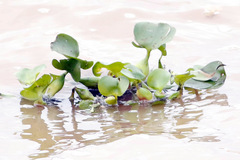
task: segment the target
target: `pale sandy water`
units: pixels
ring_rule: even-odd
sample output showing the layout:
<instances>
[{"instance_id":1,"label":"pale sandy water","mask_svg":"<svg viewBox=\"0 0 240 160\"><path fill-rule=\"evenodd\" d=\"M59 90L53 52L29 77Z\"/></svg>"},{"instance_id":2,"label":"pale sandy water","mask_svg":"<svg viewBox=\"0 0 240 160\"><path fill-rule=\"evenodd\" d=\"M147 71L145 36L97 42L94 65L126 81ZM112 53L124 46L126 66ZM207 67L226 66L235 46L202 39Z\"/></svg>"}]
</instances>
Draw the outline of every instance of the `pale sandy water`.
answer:
<instances>
[{"instance_id":1,"label":"pale sandy water","mask_svg":"<svg viewBox=\"0 0 240 160\"><path fill-rule=\"evenodd\" d=\"M104 0L100 1L63 1L39 1L35 0L15 1L1 0L0 5L0 43L1 67L0 92L13 95L17 97L0 99L1 114L0 119L0 159L32 159L36 158L53 159L184 159L223 159L240 160L240 113L239 88L240 73L239 69L240 51L240 20L239 16L240 4L237 0L225 1L167 1L109 1ZM182 101L169 102L163 106L139 106L111 108L92 114L78 110L73 110L67 98L73 85L69 84L55 97L64 100L60 105L45 108L35 107L22 101L19 94L21 87L14 74L19 68L26 67L30 68L43 63L47 65L46 73L50 72L59 73L51 65L51 58L62 58L58 54L50 51L49 45L58 33L66 33L72 35L79 43L81 53L80 57L97 61L112 62L118 60L135 63L143 57L146 51L132 47L133 35L132 31L135 23L140 21L163 22L169 23L177 29L176 37L167 46L168 56L163 58L163 63L169 68L177 72L182 72L195 64L205 64L214 60L220 60L227 65L226 69L228 76L225 85L217 90L205 91L197 98L193 95L186 95ZM160 56L156 51L151 56L151 67L156 67L156 59ZM88 71L83 75L90 75Z\"/></svg>"}]
</instances>

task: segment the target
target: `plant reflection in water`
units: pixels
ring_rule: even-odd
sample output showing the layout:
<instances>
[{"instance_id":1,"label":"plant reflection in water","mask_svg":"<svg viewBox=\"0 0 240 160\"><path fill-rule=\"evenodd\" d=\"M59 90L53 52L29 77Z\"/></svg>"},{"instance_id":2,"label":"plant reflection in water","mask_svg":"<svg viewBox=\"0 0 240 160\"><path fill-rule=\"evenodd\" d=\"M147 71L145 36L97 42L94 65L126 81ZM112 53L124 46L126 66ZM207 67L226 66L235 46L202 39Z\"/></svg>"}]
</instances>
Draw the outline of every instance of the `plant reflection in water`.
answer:
<instances>
[{"instance_id":1,"label":"plant reflection in water","mask_svg":"<svg viewBox=\"0 0 240 160\"><path fill-rule=\"evenodd\" d=\"M96 145L110 142L135 134L147 134L152 135L167 134L176 138L186 138L190 141L219 141L217 135L208 135L207 133L199 136L198 131L198 122L203 114L203 109L212 105L220 106L228 106L227 97L225 94L220 94L216 92L212 91L208 93L207 91L201 91L205 93L198 95L194 98L190 96L175 101L167 102L167 104L163 105L150 106L149 104L145 104L128 106L121 105L117 107L112 107L100 108L93 113L78 109L78 108L66 100L58 103L58 104L45 107L35 107L27 101L23 100L21 102L22 124L27 127L27 128L22 131L21 136L22 138L37 142L40 146L37 153L29 156L31 158L37 158L46 157L52 154L56 154L68 149L73 149L83 147L89 145Z\"/></svg>"}]
</instances>

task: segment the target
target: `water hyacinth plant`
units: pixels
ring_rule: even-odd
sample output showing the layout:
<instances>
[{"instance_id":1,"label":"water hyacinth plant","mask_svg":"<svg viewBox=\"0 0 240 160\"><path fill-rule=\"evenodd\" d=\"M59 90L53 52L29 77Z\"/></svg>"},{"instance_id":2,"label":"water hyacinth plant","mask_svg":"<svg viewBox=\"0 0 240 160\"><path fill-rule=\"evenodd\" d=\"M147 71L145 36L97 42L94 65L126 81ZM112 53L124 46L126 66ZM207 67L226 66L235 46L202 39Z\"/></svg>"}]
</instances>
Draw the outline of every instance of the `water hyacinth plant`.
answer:
<instances>
[{"instance_id":1,"label":"water hyacinth plant","mask_svg":"<svg viewBox=\"0 0 240 160\"><path fill-rule=\"evenodd\" d=\"M114 62L110 64L106 64L102 62L96 62L79 59L79 47L77 41L72 37L66 34L61 34L57 35L56 40L51 43L51 49L56 52L64 56L64 58L59 60L55 59L52 60L53 67L63 71L63 75L45 74L38 78L39 74L45 67L45 65L41 65L31 69L23 69L17 73L17 78L25 87L20 93L23 98L32 101L36 104L47 104L64 86L66 74L70 74L73 80L74 81L83 85L79 85L83 87L75 87L72 89L72 93L69 99L74 101L76 98L80 109L89 109L93 112L96 107L103 105L117 105L120 103L128 104L133 102L136 103L141 103L142 101L154 104L164 103L168 99L181 98L184 89L189 89L199 90L217 88L221 87L225 83L226 75L223 62L217 61L211 62L205 66L197 66L187 69L185 73L179 74L169 71L163 67L161 60L162 56L167 56L166 48L166 44L172 40L175 34L176 29L168 24L164 23L160 23L140 22L135 25L134 30L135 42L131 43L138 48L145 48L147 53L143 60L135 65L130 63ZM148 62L151 51L157 49L162 53L158 61L158 68L150 71ZM81 69L91 69L93 76L89 77L81 77ZM103 75L102 70L103 69L107 70L107 74ZM75 92L79 96L75 97Z\"/></svg>"},{"instance_id":2,"label":"water hyacinth plant","mask_svg":"<svg viewBox=\"0 0 240 160\"><path fill-rule=\"evenodd\" d=\"M140 22L135 25L134 29L134 33L135 39L138 44L134 42L132 42L133 45L138 48L145 48L147 52L146 57L137 64L137 68L138 66L143 72L145 76L147 76L149 72L149 66L148 62L150 55L151 51L156 49L160 50L162 54L159 59L159 68L163 68L161 61L162 56L166 56L167 55L166 48L166 43L172 40L175 34L176 30L176 29L168 24L164 23L158 23L158 24L147 22Z\"/></svg>"}]
</instances>

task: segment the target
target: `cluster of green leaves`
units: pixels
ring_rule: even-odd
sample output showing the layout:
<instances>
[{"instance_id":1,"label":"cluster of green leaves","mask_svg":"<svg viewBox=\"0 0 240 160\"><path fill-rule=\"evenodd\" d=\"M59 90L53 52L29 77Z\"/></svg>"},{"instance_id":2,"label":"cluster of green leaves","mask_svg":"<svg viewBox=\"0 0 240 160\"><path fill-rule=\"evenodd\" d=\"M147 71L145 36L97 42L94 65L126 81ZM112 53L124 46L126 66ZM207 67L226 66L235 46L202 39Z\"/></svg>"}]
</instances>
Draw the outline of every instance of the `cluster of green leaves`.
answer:
<instances>
[{"instance_id":1,"label":"cluster of green leaves","mask_svg":"<svg viewBox=\"0 0 240 160\"><path fill-rule=\"evenodd\" d=\"M81 83L86 86L82 88L75 87L72 91L71 99L75 99L73 93L77 93L80 99L79 106L82 110L87 108L92 110L101 105L117 105L119 101L119 97L123 96L127 91L131 91L133 93L134 97L138 102L144 100L150 102L161 102L167 98L172 99L181 97L184 88L190 88L198 90L206 89L217 88L223 85L226 78L226 74L222 62L218 61L211 62L205 66L196 66L188 69L184 74L176 74L165 69L162 64L161 60L162 56L167 56L166 47L166 43L172 40L176 32L175 28L165 23L160 23L140 22L135 25L134 30L135 42L131 42L135 47L146 49L147 53L143 60L135 65L130 63L114 62L110 64L106 64L99 61L95 63L77 58L79 55L79 49L77 41L69 35L63 34L59 34L54 42L51 43L51 49L63 55L66 58L60 60L52 59L52 65L57 69L66 71L62 75L58 76L51 74L45 74L37 80L40 71L46 66L42 65L31 70L27 69L21 70L17 75L20 82L29 86L20 92L23 98L34 101L37 103L43 103L46 97L48 99L53 97L64 85L65 76L69 73L74 81ZM158 68L151 71L149 69L149 59L151 51L156 49L160 51L161 55L158 61ZM92 67L93 77L81 77L81 69L90 69ZM90 91L91 88L95 88L100 92L102 101L100 100L98 96L94 96ZM173 93L167 96L167 90L175 90L172 88L177 88ZM102 69L109 71L103 77Z\"/></svg>"},{"instance_id":2,"label":"cluster of green leaves","mask_svg":"<svg viewBox=\"0 0 240 160\"><path fill-rule=\"evenodd\" d=\"M46 104L46 103L43 98L49 99L53 97L57 92L61 90L64 84L66 73L63 73L63 74L59 76L51 74L45 74L41 76L41 77L37 79L38 76L41 70L45 68L45 65L40 65L31 70L25 68L18 72L17 75L18 79L25 87L20 93L22 96L24 98L31 101L34 101L35 104Z\"/></svg>"},{"instance_id":3,"label":"cluster of green leaves","mask_svg":"<svg viewBox=\"0 0 240 160\"><path fill-rule=\"evenodd\" d=\"M61 54L67 58L59 60L53 59L51 64L57 69L65 71L62 75L45 74L38 78L39 73L45 68L45 65L41 65L34 68L30 69L25 68L19 71L16 75L19 81L23 84L25 88L20 92L21 96L26 99L32 101L36 104L46 104L46 100L47 101L52 98L55 94L61 90L64 85L66 75L70 73L74 81L79 82L81 78L81 69L88 69L92 67L93 63L92 61L88 61L77 58L79 55L79 49L78 44L76 40L70 36L65 34L59 34L54 42L51 43L51 49Z\"/></svg>"}]
</instances>

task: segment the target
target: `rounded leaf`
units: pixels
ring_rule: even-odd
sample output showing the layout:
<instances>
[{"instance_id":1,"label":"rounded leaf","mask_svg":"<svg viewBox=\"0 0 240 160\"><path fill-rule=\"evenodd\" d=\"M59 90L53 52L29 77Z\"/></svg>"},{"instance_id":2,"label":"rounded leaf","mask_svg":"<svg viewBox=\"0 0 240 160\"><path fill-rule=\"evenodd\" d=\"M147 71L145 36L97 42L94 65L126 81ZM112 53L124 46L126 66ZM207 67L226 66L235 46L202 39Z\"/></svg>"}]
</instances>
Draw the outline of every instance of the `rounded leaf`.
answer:
<instances>
[{"instance_id":1,"label":"rounded leaf","mask_svg":"<svg viewBox=\"0 0 240 160\"><path fill-rule=\"evenodd\" d=\"M105 101L107 104L112 105L117 104L117 100L116 97L112 96L110 96L106 98Z\"/></svg>"},{"instance_id":2,"label":"rounded leaf","mask_svg":"<svg viewBox=\"0 0 240 160\"><path fill-rule=\"evenodd\" d=\"M139 46L146 48L148 50L158 49L160 46L172 40L173 36L174 36L176 31L174 27L172 27L168 24L164 23L158 23L158 24L147 22L139 22L141 23L137 23L134 28L134 34L136 42L140 45Z\"/></svg>"},{"instance_id":3,"label":"rounded leaf","mask_svg":"<svg viewBox=\"0 0 240 160\"><path fill-rule=\"evenodd\" d=\"M94 97L91 92L87 89L79 88L75 88L76 91L79 96L82 100L93 100L94 98Z\"/></svg>"},{"instance_id":4,"label":"rounded leaf","mask_svg":"<svg viewBox=\"0 0 240 160\"><path fill-rule=\"evenodd\" d=\"M186 87L200 90L205 89L213 89L221 87L224 83L226 79L226 74L223 63L219 61L213 61L208 64L200 69L196 70L195 71L199 71L197 75L197 76L194 77L189 79L185 82L184 87ZM190 73L194 72L194 71L190 71Z\"/></svg>"},{"instance_id":5,"label":"rounded leaf","mask_svg":"<svg viewBox=\"0 0 240 160\"><path fill-rule=\"evenodd\" d=\"M98 83L100 79L99 77L85 77L81 78L79 82L88 87L92 88L96 88L98 85Z\"/></svg>"},{"instance_id":6,"label":"rounded leaf","mask_svg":"<svg viewBox=\"0 0 240 160\"><path fill-rule=\"evenodd\" d=\"M162 90L167 84L170 80L170 78L171 76L169 72L163 69L156 69L152 71L149 75L147 81L148 86L159 91L160 93Z\"/></svg>"},{"instance_id":7,"label":"rounded leaf","mask_svg":"<svg viewBox=\"0 0 240 160\"><path fill-rule=\"evenodd\" d=\"M79 102L79 108L83 110L91 108L91 106L93 103L93 101L91 100L83 100Z\"/></svg>"},{"instance_id":8,"label":"rounded leaf","mask_svg":"<svg viewBox=\"0 0 240 160\"><path fill-rule=\"evenodd\" d=\"M183 86L186 81L191 78L195 76L188 73L185 74L183 74L175 75L174 78L175 83L179 86Z\"/></svg>"},{"instance_id":9,"label":"rounded leaf","mask_svg":"<svg viewBox=\"0 0 240 160\"><path fill-rule=\"evenodd\" d=\"M19 71L16 75L20 83L21 83L25 85L30 85L34 83L35 82L37 77L42 70L46 68L47 67L43 64L44 65L40 65L32 69L25 68Z\"/></svg>"},{"instance_id":10,"label":"rounded leaf","mask_svg":"<svg viewBox=\"0 0 240 160\"><path fill-rule=\"evenodd\" d=\"M76 40L70 36L66 34L58 34L55 41L51 43L51 48L52 50L57 52L67 57L68 58L75 57L75 58L79 56L79 48L78 44Z\"/></svg>"},{"instance_id":11,"label":"rounded leaf","mask_svg":"<svg viewBox=\"0 0 240 160\"><path fill-rule=\"evenodd\" d=\"M91 68L93 66L94 62L93 61L89 61L76 58L76 60L78 60L80 62L81 66L81 68L85 70Z\"/></svg>"},{"instance_id":12,"label":"rounded leaf","mask_svg":"<svg viewBox=\"0 0 240 160\"><path fill-rule=\"evenodd\" d=\"M65 70L69 73L70 73L74 81L79 82L81 77L81 62L77 59L72 58L68 59L63 59L59 61L58 62L55 58L52 62L52 64L56 69Z\"/></svg>"},{"instance_id":13,"label":"rounded leaf","mask_svg":"<svg viewBox=\"0 0 240 160\"><path fill-rule=\"evenodd\" d=\"M126 64L128 65L125 65L123 69L121 71L122 74L130 79L139 80L144 80L145 78L145 76L141 70L137 67L131 64Z\"/></svg>"},{"instance_id":14,"label":"rounded leaf","mask_svg":"<svg viewBox=\"0 0 240 160\"><path fill-rule=\"evenodd\" d=\"M184 87L191 88L199 90L205 89L209 89L215 85L215 82L213 81L199 81L192 78L189 79L185 82Z\"/></svg>"},{"instance_id":15,"label":"rounded leaf","mask_svg":"<svg viewBox=\"0 0 240 160\"><path fill-rule=\"evenodd\" d=\"M194 69L189 72L194 75L193 79L201 81L206 81L211 80L216 81L220 78L222 73L225 74L225 71L223 66L224 66L222 62L218 61L214 61L207 64L207 65L203 67L198 69Z\"/></svg>"},{"instance_id":16,"label":"rounded leaf","mask_svg":"<svg viewBox=\"0 0 240 160\"><path fill-rule=\"evenodd\" d=\"M106 68L108 70L114 74L112 75L118 75L120 72L124 67L127 63L117 62L112 63L107 65L100 62L96 62L92 69L93 74L96 76L100 76L102 74L101 71L102 68Z\"/></svg>"},{"instance_id":17,"label":"rounded leaf","mask_svg":"<svg viewBox=\"0 0 240 160\"><path fill-rule=\"evenodd\" d=\"M41 77L30 86L31 87L26 88L20 92L21 96L23 96L23 98L27 99L32 101L37 100L43 96L41 95L43 95L46 88L50 83L51 81L51 76L46 74L45 74Z\"/></svg>"},{"instance_id":18,"label":"rounded leaf","mask_svg":"<svg viewBox=\"0 0 240 160\"><path fill-rule=\"evenodd\" d=\"M151 100L153 98L152 94L148 89L144 88L139 88L136 93L136 94L140 100Z\"/></svg>"},{"instance_id":19,"label":"rounded leaf","mask_svg":"<svg viewBox=\"0 0 240 160\"><path fill-rule=\"evenodd\" d=\"M100 93L105 96L122 96L124 94L127 89L129 85L129 80L125 77L121 76L117 78L114 78L110 76L104 76L99 80L98 87Z\"/></svg>"}]
</instances>

